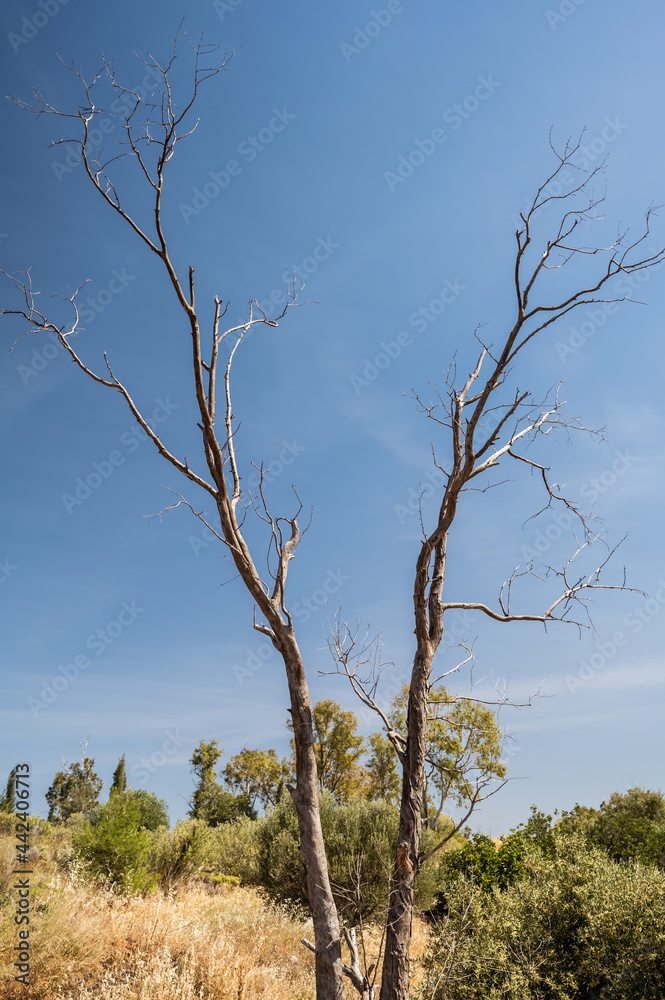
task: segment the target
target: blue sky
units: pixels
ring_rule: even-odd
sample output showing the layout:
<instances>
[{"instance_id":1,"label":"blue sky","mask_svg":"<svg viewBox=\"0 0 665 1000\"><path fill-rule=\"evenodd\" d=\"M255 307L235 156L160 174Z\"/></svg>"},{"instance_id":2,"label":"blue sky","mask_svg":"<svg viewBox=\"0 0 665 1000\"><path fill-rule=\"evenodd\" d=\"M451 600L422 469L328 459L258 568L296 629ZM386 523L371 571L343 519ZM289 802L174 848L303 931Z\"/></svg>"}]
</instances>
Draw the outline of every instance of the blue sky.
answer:
<instances>
[{"instance_id":1,"label":"blue sky","mask_svg":"<svg viewBox=\"0 0 665 1000\"><path fill-rule=\"evenodd\" d=\"M226 71L201 92L196 135L179 147L168 174L166 225L176 267L196 269L199 304L228 299L230 320L243 317L249 297L277 301L293 268L306 277L305 307L292 311L279 329L254 332L236 359L235 410L243 424L236 439L246 482L262 459L274 472L269 496L275 511L290 512L293 482L314 519L289 573L289 592L314 699L330 697L357 708L342 679L318 674L330 670L324 600L383 632L387 685L406 678L413 651L412 592L419 526L409 502L431 473L432 428L404 393L442 384L453 352L470 359L474 327L496 343L511 323L515 216L552 168L548 132L559 145L585 128L586 166L607 162L601 241L619 225L640 228L646 207L663 202L662 99L655 70L661 61L663 8L655 2L470 3L284 4L258 0L206 3L27 0L2 10L3 93L27 100L35 86L57 107L78 101L77 82L57 57L92 76L106 56L128 87L144 85L145 69L132 52L165 58L184 13L186 29L235 52ZM62 758L75 760L84 737L107 789L119 755L126 754L130 782L167 799L172 821L184 816L193 787L188 760L199 739L217 738L228 756L249 745L288 750L286 681L278 658L252 627L252 608L221 548L183 508L151 519L184 484L139 435L121 398L85 380L43 335L24 336L17 321L3 321L1 542L3 773L18 760L31 761L36 812ZM630 532L612 571L648 594L600 592L593 608L597 637L567 627L501 626L460 614L454 631L475 643L475 692L504 679L515 701L541 690L532 709L504 712L511 783L474 816L473 827L496 834L525 818L533 801L546 810L598 803L616 789L662 787L665 594L663 544L662 268L612 314L578 315L549 330L521 361L515 378L541 396L561 379L568 410L606 438L562 437L542 451L559 483L603 520L611 544ZM1 107L5 144L0 262L7 271L29 268L44 305L65 318L59 296L87 281L81 352L95 365L103 350L172 450L201 467L189 379L187 334L157 263L103 203L62 145L48 148L65 134L61 119L30 116L8 101ZM572 551L571 527L546 515L522 525L543 502L529 473L488 494L468 495L451 534L447 597L491 602L514 566L537 554L558 564ZM119 181L128 206L150 221L140 179L120 165ZM545 597L533 586L520 595L525 608L538 611ZM265 547L260 526L252 522L248 535L260 561ZM34 707L57 676L60 690L48 706ZM654 225L653 246L665 244L665 219ZM188 487L185 494L200 511L207 500ZM469 674L462 671L454 689L469 693ZM175 80L187 82L186 47ZM109 118L108 150L120 131ZM432 498L423 506L430 525L436 509ZM7 282L2 304L16 304Z\"/></svg>"}]
</instances>

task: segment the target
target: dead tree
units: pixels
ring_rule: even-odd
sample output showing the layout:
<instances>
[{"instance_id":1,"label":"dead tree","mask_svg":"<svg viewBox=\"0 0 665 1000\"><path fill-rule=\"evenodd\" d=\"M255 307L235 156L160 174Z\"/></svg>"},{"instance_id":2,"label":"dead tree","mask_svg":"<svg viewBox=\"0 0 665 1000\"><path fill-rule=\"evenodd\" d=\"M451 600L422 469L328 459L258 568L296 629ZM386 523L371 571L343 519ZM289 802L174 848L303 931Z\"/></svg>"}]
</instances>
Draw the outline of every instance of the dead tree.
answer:
<instances>
[{"instance_id":1,"label":"dead tree","mask_svg":"<svg viewBox=\"0 0 665 1000\"><path fill-rule=\"evenodd\" d=\"M399 831L387 917L380 1000L407 1000L409 993L409 955L415 880L423 861L433 853L419 850L423 823L422 808L428 760L427 735L430 692L442 676L432 679L433 660L445 636L445 615L454 609L474 610L497 622L566 622L589 628L587 601L590 590L625 589L625 581L613 586L601 582L601 573L614 552L608 550L590 572L578 568L585 550L600 537L592 530L591 519L551 481L550 468L525 453L525 448L554 431L590 430L563 412L558 392L538 403L528 391L507 388L514 363L523 350L538 345L538 338L549 326L584 305L625 301L612 293L612 280L653 267L665 260L665 251L646 248L653 210L648 210L642 235L631 242L623 231L607 247L583 246L580 235L596 220L595 208L605 199L594 196L593 185L602 168L580 175L580 182L566 192L559 175L575 170L575 154L581 143L568 142L561 153L550 144L558 165L539 188L517 231L513 276L516 314L513 325L496 346L484 342L476 331L479 348L472 370L460 380L455 362L450 366L444 393L433 388L430 400L411 390L420 410L437 425L438 437L432 460L445 476L442 497L433 529L426 530L421 507L422 542L416 562L414 588L415 649L410 682L406 739L393 732L376 699L378 676L376 669L364 675L360 665L368 663L367 649L344 624L333 629L332 649L359 698L380 715L401 764L403 776ZM544 567L543 576L558 583L557 593L540 611L514 610L514 592L522 580L537 575L532 565L516 569L502 585L495 607L482 602L457 601L443 596L449 535L464 493L475 488L484 492L494 485L492 474L511 460L540 478L547 507L562 504L577 518L581 537L564 568ZM556 285L548 282L548 271L561 269L576 260L594 274L581 287L561 293L561 274ZM543 239L535 233L535 220L542 212L549 221L551 237ZM445 466L437 461L436 450L448 453ZM486 794L479 784L472 806ZM487 475L487 484L478 488L479 477ZM589 258L602 258L600 268ZM587 618L575 618L575 608Z\"/></svg>"},{"instance_id":2,"label":"dead tree","mask_svg":"<svg viewBox=\"0 0 665 1000\"><path fill-rule=\"evenodd\" d=\"M200 42L191 46L194 60L193 84L183 104L177 105L172 89L176 50L164 65L152 58L144 63L160 82L150 101L120 84L110 63L89 84L77 70L85 100L76 111L60 111L36 91L35 104L18 103L28 110L69 122L77 133L59 141L77 147L88 180L106 204L161 263L173 293L189 343L201 452L208 472L201 473L171 451L146 420L124 381L116 374L106 353L101 374L86 363L72 338L80 329L78 290L67 298L72 318L65 324L40 310L29 272L13 280L22 300L18 307L0 310L25 320L29 332L53 333L74 364L91 380L118 393L161 456L189 482L213 499L217 518L214 526L181 494L167 509L184 505L207 526L225 547L259 612L253 626L268 637L285 662L296 750L296 785L289 788L297 813L314 930L317 1000L342 1000L345 974L361 994L372 997L375 967L361 974L354 936L348 933L351 966L342 963L340 927L329 879L319 813L318 783L309 694L303 661L286 601L287 572L302 535L297 520L303 506L295 493L296 511L289 518L271 514L263 489L263 476L254 495L243 490L236 459L231 373L235 351L256 325L275 327L297 301L296 285L280 316L272 320L253 302L243 323L223 330L222 321L228 306L216 295L204 313L196 302L194 267L181 276L170 254L162 214L167 166L178 144L197 128L191 113L201 86L224 70L229 57L213 62L215 49ZM540 188L518 234L515 268L517 319L498 350L483 344L476 366L460 386L452 368L446 395L426 404L414 393L426 414L449 435L450 463L438 517L432 532L425 532L417 561L414 594L416 646L410 688L406 741L389 732L404 771L399 834L387 917L381 1000L404 1000L408 997L409 943L415 877L424 859L420 851L421 811L427 756L427 715L433 658L443 639L445 612L457 608L476 609L496 621L570 621L569 610L583 602L586 591L604 586L598 578L606 560L589 575L576 575L574 558L556 574L562 583L561 595L541 614L513 612L510 596L519 571L504 584L496 609L482 603L443 601L447 541L460 497L474 479L511 458L540 473L549 503L565 503L588 526L574 504L551 488L547 469L522 453L520 446L555 428L576 426L562 415L558 399L541 406L521 391L505 402L500 394L516 356L545 328L581 305L621 299L603 297L604 287L614 276L649 268L663 259L663 250L633 262L630 256L649 234L649 214L644 236L630 245L623 234L606 249L610 259L598 280L550 305L531 305L537 283L551 266L559 268L577 255L602 253L570 243L581 222L590 219L596 203L590 194L582 206L564 210L558 229L527 274L534 215L558 200L586 196L588 179L564 196L549 195L547 187L570 162L576 147L567 146L553 175ZM119 117L124 137L121 155L130 156L151 202L151 221L145 225L125 208L109 172L116 155L103 162L90 137L100 115ZM243 534L244 519L251 507L268 525L269 581L263 580ZM96 85L106 81L111 87L115 111L96 105ZM483 418L493 411L501 415L483 440ZM218 421L218 375L223 384ZM370 688L364 689L368 704L375 704ZM364 686L356 673L357 691Z\"/></svg>"},{"instance_id":3,"label":"dead tree","mask_svg":"<svg viewBox=\"0 0 665 1000\"><path fill-rule=\"evenodd\" d=\"M172 87L176 47L165 65L152 58L144 63L160 83L149 101L121 85L108 62L90 84L76 71L84 91L84 104L73 112L58 111L37 90L35 104L16 103L37 114L50 114L71 125L77 134L62 140L78 149L89 182L164 268L190 342L193 385L198 411L198 431L207 474L201 474L171 451L146 420L132 394L114 370L108 355L104 354L106 371L96 372L84 360L72 340L81 327L77 299L80 288L68 298L73 318L63 325L39 310L29 272L13 280L23 300L18 308L1 310L28 322L30 331L54 333L63 349L83 373L100 385L120 394L131 413L163 458L191 483L205 492L215 504L218 523L214 526L181 494L171 506L186 505L222 542L255 603L255 628L268 637L285 663L295 744L296 782L289 790L297 812L314 929L316 992L318 1000L342 1000L344 971L355 981L356 966L343 968L339 922L330 885L320 819L317 767L313 741L311 707L304 665L285 597L288 568L302 536L297 519L303 507L295 493L295 515L277 518L270 512L264 495L262 471L257 492L249 494L243 490L236 460L234 417L231 394L231 370L235 353L245 336L259 324L274 328L298 299L295 285L280 316L270 320L256 302L250 303L246 322L224 330L221 324L227 307L218 296L202 310L196 302L193 266L183 278L178 272L170 254L162 215L167 167L177 145L197 128L191 112L202 84L222 73L230 57L216 58L216 48L200 42L192 46L194 64L192 85L182 104L177 104ZM152 205L152 221L145 227L125 207L108 170L117 156L103 162L90 137L100 115L119 117L124 135L122 153L134 162ZM269 583L262 578L242 532L245 516L252 507L268 525ZM115 112L96 105L96 86L104 82L111 87ZM218 420L218 388L222 394Z\"/></svg>"}]
</instances>

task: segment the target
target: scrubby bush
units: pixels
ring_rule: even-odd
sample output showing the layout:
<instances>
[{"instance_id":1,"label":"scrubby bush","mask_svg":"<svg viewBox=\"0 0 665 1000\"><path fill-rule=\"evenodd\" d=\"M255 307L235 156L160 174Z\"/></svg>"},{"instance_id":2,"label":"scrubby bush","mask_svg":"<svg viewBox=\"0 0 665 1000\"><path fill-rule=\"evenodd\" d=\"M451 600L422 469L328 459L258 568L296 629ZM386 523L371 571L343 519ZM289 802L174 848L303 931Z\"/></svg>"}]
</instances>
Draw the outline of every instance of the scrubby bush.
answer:
<instances>
[{"instance_id":1,"label":"scrubby bush","mask_svg":"<svg viewBox=\"0 0 665 1000\"><path fill-rule=\"evenodd\" d=\"M512 834L498 847L490 837L477 833L464 848L447 852L440 861L440 878L444 885L454 880L456 876L463 876L468 881L476 885L482 892L491 892L494 888L504 890L527 873L524 861L527 845L524 839L518 834ZM445 913L445 905L440 908Z\"/></svg>"},{"instance_id":2,"label":"scrubby bush","mask_svg":"<svg viewBox=\"0 0 665 1000\"><path fill-rule=\"evenodd\" d=\"M172 886L180 881L189 879L203 872L236 878L246 885L259 885L257 873L258 840L257 831L263 820L253 821L246 816L234 821L213 828L203 821L194 819L179 821L171 832L162 827L152 835L148 859L148 867L156 873L165 887Z\"/></svg>"},{"instance_id":3,"label":"scrubby bush","mask_svg":"<svg viewBox=\"0 0 665 1000\"><path fill-rule=\"evenodd\" d=\"M388 803L353 797L344 805L336 805L331 795L323 792L320 802L321 820L333 894L341 916L349 925L383 916L387 904L389 881L393 866L399 821L399 811ZM290 906L294 910L306 911L308 907L305 871L300 850L296 812L290 797L284 795L277 806L257 827L258 850L257 854L256 883L262 886L273 901ZM416 902L420 909L427 910L433 905L437 887L437 863L433 860L424 865L417 879ZM441 839L441 833L426 830L420 847L425 851Z\"/></svg>"},{"instance_id":4,"label":"scrubby bush","mask_svg":"<svg viewBox=\"0 0 665 1000\"><path fill-rule=\"evenodd\" d=\"M238 877L244 885L259 885L258 872L258 865L260 845L260 831L265 821L264 819L253 820L245 815L232 822L221 825L210 831L210 836L206 844L205 867L216 874L232 877Z\"/></svg>"},{"instance_id":5,"label":"scrubby bush","mask_svg":"<svg viewBox=\"0 0 665 1000\"><path fill-rule=\"evenodd\" d=\"M81 861L88 876L110 883L121 892L137 892L149 890L154 887L158 877L147 869L147 864L151 843L150 835L141 825L141 805L129 793L111 795L106 804L96 809L82 831L74 835L74 857Z\"/></svg>"},{"instance_id":6,"label":"scrubby bush","mask_svg":"<svg viewBox=\"0 0 665 1000\"><path fill-rule=\"evenodd\" d=\"M169 888L179 881L190 878L206 864L207 848L212 831L204 821L192 819L179 821L172 831L162 827L152 834L148 853L148 865L158 876L163 886Z\"/></svg>"},{"instance_id":7,"label":"scrubby bush","mask_svg":"<svg viewBox=\"0 0 665 1000\"><path fill-rule=\"evenodd\" d=\"M502 891L495 887L488 893L460 874L448 888L449 913L436 932L426 960L426 984L418 995L424 1000L564 1000L575 997L591 1000L661 1000L665 993L665 876L655 868L612 862L603 851L590 847L581 835L554 836L554 854L550 857L531 845L525 856L526 875Z\"/></svg>"}]
</instances>

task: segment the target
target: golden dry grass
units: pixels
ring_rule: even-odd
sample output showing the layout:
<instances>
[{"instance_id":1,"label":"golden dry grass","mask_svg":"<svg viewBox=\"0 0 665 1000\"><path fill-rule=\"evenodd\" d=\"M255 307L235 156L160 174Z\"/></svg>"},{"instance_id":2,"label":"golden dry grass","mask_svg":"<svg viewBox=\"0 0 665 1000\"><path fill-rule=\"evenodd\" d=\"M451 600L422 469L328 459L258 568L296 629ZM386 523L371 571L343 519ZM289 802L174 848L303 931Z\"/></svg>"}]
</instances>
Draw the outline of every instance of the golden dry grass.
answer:
<instances>
[{"instance_id":1,"label":"golden dry grass","mask_svg":"<svg viewBox=\"0 0 665 1000\"><path fill-rule=\"evenodd\" d=\"M201 1000L314 1000L313 956L300 945L301 936L312 938L311 922L302 924L267 905L256 891L245 888L212 888L196 883L167 896L158 892L146 897L121 898L106 890L91 887L73 875L65 876L50 866L35 876L30 944L32 953L30 990L14 981L10 955L14 937L11 910L5 910L0 935L0 999L11 1000L28 995L34 1000ZM413 954L421 954L426 942L426 925L414 921ZM367 950L374 952L381 935L370 931ZM348 983L347 997L358 997Z\"/></svg>"}]
</instances>

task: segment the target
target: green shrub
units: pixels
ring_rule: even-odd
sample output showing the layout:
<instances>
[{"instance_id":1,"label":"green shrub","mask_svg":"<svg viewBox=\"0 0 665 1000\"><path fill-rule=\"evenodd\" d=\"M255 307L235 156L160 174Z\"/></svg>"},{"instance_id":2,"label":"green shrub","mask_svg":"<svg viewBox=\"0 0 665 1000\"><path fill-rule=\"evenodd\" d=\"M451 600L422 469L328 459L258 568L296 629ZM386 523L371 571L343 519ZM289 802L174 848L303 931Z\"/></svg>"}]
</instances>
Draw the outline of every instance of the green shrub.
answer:
<instances>
[{"instance_id":1,"label":"green shrub","mask_svg":"<svg viewBox=\"0 0 665 1000\"><path fill-rule=\"evenodd\" d=\"M157 875L165 887L171 887L181 880L189 878L205 867L211 830L203 820L192 819L179 821L173 830L161 827L151 835L148 856L148 864Z\"/></svg>"},{"instance_id":2,"label":"green shrub","mask_svg":"<svg viewBox=\"0 0 665 1000\"><path fill-rule=\"evenodd\" d=\"M257 885L258 829L263 820L252 820L246 817L211 828L204 820L192 819L178 822L172 831L162 828L152 834L148 863L150 868L157 873L163 885L171 886L182 880L186 880L203 871L236 878L245 884Z\"/></svg>"},{"instance_id":3,"label":"green shrub","mask_svg":"<svg viewBox=\"0 0 665 1000\"><path fill-rule=\"evenodd\" d=\"M488 893L460 874L448 888L449 913L437 930L425 960L426 982L419 994L422 1000L588 1000L661 1000L665 994L665 876L654 868L612 862L603 851L589 847L581 834L554 837L555 854L552 858L531 846L525 856L526 875L502 891L495 887Z\"/></svg>"},{"instance_id":4,"label":"green shrub","mask_svg":"<svg viewBox=\"0 0 665 1000\"><path fill-rule=\"evenodd\" d=\"M85 870L92 878L111 883L119 892L126 893L147 891L154 887L158 879L157 875L149 871L146 865L151 845L150 835L141 826L141 806L128 793L111 795L107 803L95 810L92 820L86 823L82 831L74 835L74 857L83 862Z\"/></svg>"},{"instance_id":5,"label":"green shrub","mask_svg":"<svg viewBox=\"0 0 665 1000\"><path fill-rule=\"evenodd\" d=\"M476 885L482 892L490 892L495 888L504 890L527 873L524 861L527 848L525 842L519 834L511 834L498 849L491 838L482 834L476 834L464 848L447 852L441 859L439 867L439 877L444 886L454 880L456 876L462 876L468 881ZM437 911L442 915L446 912L445 887L437 902Z\"/></svg>"},{"instance_id":6,"label":"green shrub","mask_svg":"<svg viewBox=\"0 0 665 1000\"><path fill-rule=\"evenodd\" d=\"M602 813L590 829L589 838L592 843L604 849L613 860L620 861L638 860L645 864L656 865L665 869L665 828L657 826L650 818L630 816L624 813Z\"/></svg>"},{"instance_id":7,"label":"green shrub","mask_svg":"<svg viewBox=\"0 0 665 1000\"><path fill-rule=\"evenodd\" d=\"M387 905L390 876L392 872L399 825L399 811L383 801L370 801L359 796L337 806L329 793L323 793L320 800L321 820L333 895L342 919L350 925L383 917ZM257 827L258 846L255 884L262 886L273 901L303 912L308 910L306 877L299 845L299 835L295 808L290 798L285 795L276 807ZM424 865L417 879L416 904L421 909L429 909L433 904L437 887L437 864L434 859ZM426 831L422 844L423 850L427 850L441 839L441 833Z\"/></svg>"},{"instance_id":8,"label":"green shrub","mask_svg":"<svg viewBox=\"0 0 665 1000\"><path fill-rule=\"evenodd\" d=\"M205 859L205 867L220 875L238 877L243 884L254 885L258 884L259 832L264 823L264 819L253 820L246 816L242 816L233 822L222 824L212 829L206 842Z\"/></svg>"},{"instance_id":9,"label":"green shrub","mask_svg":"<svg viewBox=\"0 0 665 1000\"><path fill-rule=\"evenodd\" d=\"M144 789L128 790L125 794L139 805L140 813L140 826L150 831L155 831L161 826L169 828L169 817L166 802Z\"/></svg>"}]
</instances>

